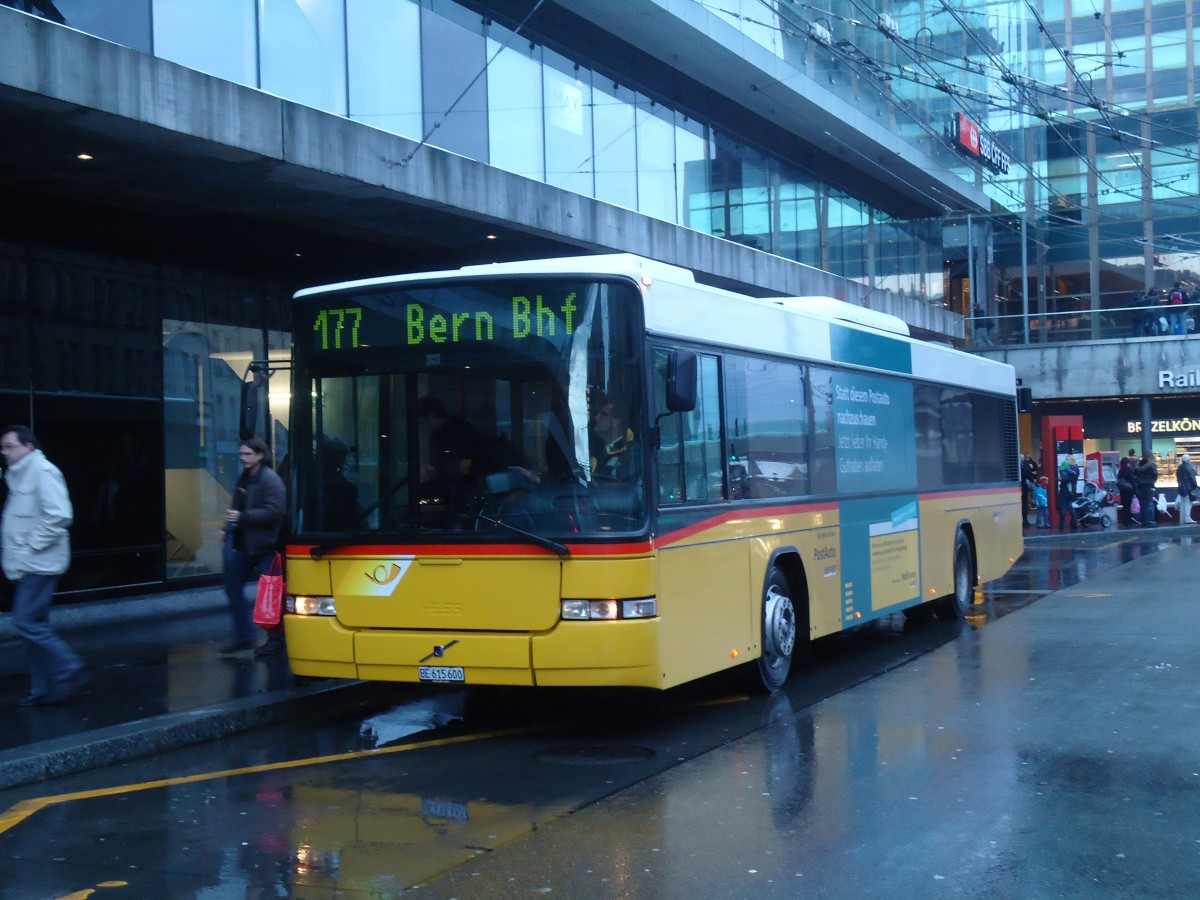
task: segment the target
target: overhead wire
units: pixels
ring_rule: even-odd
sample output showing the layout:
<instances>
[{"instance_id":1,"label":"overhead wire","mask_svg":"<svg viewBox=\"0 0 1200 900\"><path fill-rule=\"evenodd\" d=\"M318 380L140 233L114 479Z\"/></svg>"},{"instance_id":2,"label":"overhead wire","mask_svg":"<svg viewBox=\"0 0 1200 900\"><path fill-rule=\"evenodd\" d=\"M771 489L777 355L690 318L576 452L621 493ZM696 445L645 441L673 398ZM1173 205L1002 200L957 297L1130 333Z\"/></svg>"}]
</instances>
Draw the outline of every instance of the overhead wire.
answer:
<instances>
[{"instance_id":1,"label":"overhead wire","mask_svg":"<svg viewBox=\"0 0 1200 900\"><path fill-rule=\"evenodd\" d=\"M1097 169L1097 181L1108 186L1079 196L1092 202L1078 208L1081 214L1085 208L1093 221L1100 225L1122 223L1127 219L1103 211L1100 198L1113 193L1119 193L1140 201L1146 200L1140 191L1130 191L1114 184ZM1048 222L1058 221L1062 225L1084 227L1084 223L1077 219L1054 212L1050 207L1054 197L1059 195L1054 183L1048 176L1039 174L1036 167L1025 161L1020 161L1018 153L1018 161L1045 193L1046 209L1038 216ZM834 58L839 58L863 77L864 82L871 85L899 106L901 102L890 92L884 92L878 81L879 64L867 66L865 73L857 54L839 52L838 43L819 41ZM920 53L910 57L914 64L921 67L928 81L917 78L912 81L922 86L942 91L956 104L969 113L975 113L964 104L964 92L954 86L950 86L940 74L928 69L926 60ZM1015 192L997 179L988 183L994 198L1007 197L1015 209L1028 209L1028 202L1022 193ZM812 38L806 34L805 23L791 18L780 7L781 32ZM938 135L921 116L910 112L911 120L927 133L937 137ZM991 108L1000 107L994 96L982 91L974 91L975 95L984 97ZM863 20L838 15L838 20L854 27L865 25ZM1187 175L1173 179L1151 181L1156 186L1167 187L1174 182L1187 179ZM1029 115L1028 111L1024 106L1001 107L1011 113ZM988 69L979 63L974 71L987 75ZM903 47L907 42L894 35L887 35ZM1063 143L1075 150L1073 142L1066 136ZM864 18L869 18L874 10L864 10ZM1151 202L1163 203L1171 201L1158 198ZM1191 211L1194 207L1189 204L1183 208ZM1084 165L1091 165L1085 156ZM854 46L847 42L842 42L848 46ZM766 0L759 0L766 5Z\"/></svg>"},{"instance_id":2,"label":"overhead wire","mask_svg":"<svg viewBox=\"0 0 1200 900\"><path fill-rule=\"evenodd\" d=\"M397 165L402 168L406 167L420 150L426 145L434 133L443 123L476 84L486 73L497 57L508 47L512 40L516 38L521 30L543 4L545 0L535 0L534 5L520 22L512 31L509 36L495 51L490 58L485 61L484 65L467 84L439 118L438 117L417 144Z\"/></svg>"},{"instance_id":3,"label":"overhead wire","mask_svg":"<svg viewBox=\"0 0 1200 900\"><path fill-rule=\"evenodd\" d=\"M961 86L950 86L940 74L929 69L923 54L913 56L915 42L910 42L897 35L883 31L893 42L907 50L915 64L920 65L930 81L925 81L919 78L913 79L914 83L944 92L963 107L961 98L966 92ZM1137 200L1143 199L1141 191L1128 190L1114 183L1081 152L1075 147L1073 142L1058 129L1056 124L1037 103L1030 103L1035 109L1035 114L1042 112L1037 117L1044 119L1063 140L1064 145L1071 148L1084 164L1094 171L1099 181L1107 186L1101 191L1090 193L1089 198L1118 192ZM990 108L1030 115L1029 110L997 102L995 96L975 89L969 89L974 97L982 97ZM1021 86L1024 81L1023 77L1012 72L1002 60L989 53L989 57L996 65L1002 80L1014 86ZM1022 163L1034 178L1039 181L1051 197L1057 192L1052 184L1038 175L1035 169L1026 161ZM1149 183L1156 187L1168 187L1178 179L1167 181L1153 178L1143 169ZM982 64L971 66L967 60L967 65L955 67L974 73L990 74ZM956 23L960 30L975 37L969 25L956 16ZM1191 163L1195 159L1188 150L1178 157ZM862 20L843 18L842 20L854 25L863 25ZM1167 150L1160 147L1156 152L1169 154ZM988 48L980 42L980 48L986 52ZM1182 208L1190 210L1194 207L1189 204ZM1140 141L1140 135L1128 134ZM901 66L900 78L906 75ZM873 11L863 10L869 16ZM993 189L1000 187L993 182ZM1014 198L1019 202L1023 202L1022 198ZM974 111L964 108L966 112ZM861 4L856 4L862 10Z\"/></svg>"}]
</instances>

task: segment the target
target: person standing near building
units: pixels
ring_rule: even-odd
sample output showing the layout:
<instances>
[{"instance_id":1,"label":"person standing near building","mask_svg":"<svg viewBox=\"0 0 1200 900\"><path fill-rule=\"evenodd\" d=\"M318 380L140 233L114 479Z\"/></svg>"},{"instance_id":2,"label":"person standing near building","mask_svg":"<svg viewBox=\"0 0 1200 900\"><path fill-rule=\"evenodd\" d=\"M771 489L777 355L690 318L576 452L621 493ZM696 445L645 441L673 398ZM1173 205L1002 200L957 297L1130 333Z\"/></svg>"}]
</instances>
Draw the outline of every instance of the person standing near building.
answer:
<instances>
[{"instance_id":1,"label":"person standing near building","mask_svg":"<svg viewBox=\"0 0 1200 900\"><path fill-rule=\"evenodd\" d=\"M1196 477L1196 471L1190 460L1190 454L1184 453L1176 470L1178 491L1176 504L1179 516L1179 524L1190 524L1192 520L1191 515L1193 500L1193 495L1198 489Z\"/></svg>"},{"instance_id":2,"label":"person standing near building","mask_svg":"<svg viewBox=\"0 0 1200 900\"><path fill-rule=\"evenodd\" d=\"M276 551L286 512L286 494L283 482L272 468L270 450L262 440L250 439L239 444L239 459L243 469L235 489L222 534L225 575L224 583L232 624L232 642L220 649L223 656L255 649L255 626L253 622L253 601L247 596L246 585L266 572ZM282 648L282 637L272 633L263 648Z\"/></svg>"},{"instance_id":3,"label":"person standing near building","mask_svg":"<svg viewBox=\"0 0 1200 900\"><path fill-rule=\"evenodd\" d=\"M12 614L12 627L25 645L30 676L30 693L17 702L22 706L48 706L63 702L89 679L83 659L51 629L49 614L59 577L68 569L71 556L69 530L73 520L73 509L62 473L43 455L30 428L16 425L6 428L0 439L0 449L6 468L7 496L0 521L0 542L4 576L15 583Z\"/></svg>"},{"instance_id":4,"label":"person standing near building","mask_svg":"<svg viewBox=\"0 0 1200 900\"><path fill-rule=\"evenodd\" d=\"M1076 495L1076 488L1080 472L1074 456L1069 454L1063 461L1058 472L1057 500L1058 522L1058 528L1063 530L1065 518L1069 518L1071 531L1077 529L1078 525L1075 511L1072 505Z\"/></svg>"},{"instance_id":5,"label":"person standing near building","mask_svg":"<svg viewBox=\"0 0 1200 900\"><path fill-rule=\"evenodd\" d=\"M1035 485L1034 494L1036 505L1036 527L1040 529L1051 529L1049 510L1048 491L1048 477L1042 476Z\"/></svg>"},{"instance_id":6,"label":"person standing near building","mask_svg":"<svg viewBox=\"0 0 1200 900\"><path fill-rule=\"evenodd\" d=\"M1116 480L1124 522L1128 525L1133 525L1132 503L1135 489L1135 478L1133 469L1136 459L1131 450L1131 456L1121 458L1116 476Z\"/></svg>"},{"instance_id":7,"label":"person standing near building","mask_svg":"<svg viewBox=\"0 0 1200 900\"><path fill-rule=\"evenodd\" d=\"M1027 454L1021 454L1021 474L1022 484L1021 488L1022 504L1022 520L1024 526L1029 526L1028 514L1031 504L1031 497L1038 478L1038 470L1036 462Z\"/></svg>"},{"instance_id":8,"label":"person standing near building","mask_svg":"<svg viewBox=\"0 0 1200 900\"><path fill-rule=\"evenodd\" d=\"M1139 524L1147 528L1154 524L1155 506L1155 487L1158 477L1158 469L1152 453L1147 450L1134 466L1135 488L1135 496L1139 504Z\"/></svg>"},{"instance_id":9,"label":"person standing near building","mask_svg":"<svg viewBox=\"0 0 1200 900\"><path fill-rule=\"evenodd\" d=\"M993 321L987 314L982 306L977 303L972 306L973 335L976 344L981 347L994 346L994 340L992 335Z\"/></svg>"}]
</instances>

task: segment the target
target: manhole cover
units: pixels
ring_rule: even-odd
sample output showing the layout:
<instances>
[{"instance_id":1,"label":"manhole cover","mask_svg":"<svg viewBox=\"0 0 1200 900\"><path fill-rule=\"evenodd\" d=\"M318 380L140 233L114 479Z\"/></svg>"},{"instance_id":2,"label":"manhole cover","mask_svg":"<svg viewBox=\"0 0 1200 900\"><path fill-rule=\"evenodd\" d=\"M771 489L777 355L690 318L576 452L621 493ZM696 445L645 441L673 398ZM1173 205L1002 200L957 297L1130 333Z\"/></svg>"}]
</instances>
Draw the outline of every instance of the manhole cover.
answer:
<instances>
[{"instance_id":1,"label":"manhole cover","mask_svg":"<svg viewBox=\"0 0 1200 900\"><path fill-rule=\"evenodd\" d=\"M568 765L605 765L635 762L651 758L656 754L648 748L620 746L585 746L583 747L566 747L554 748L539 752L534 756L538 761Z\"/></svg>"}]
</instances>

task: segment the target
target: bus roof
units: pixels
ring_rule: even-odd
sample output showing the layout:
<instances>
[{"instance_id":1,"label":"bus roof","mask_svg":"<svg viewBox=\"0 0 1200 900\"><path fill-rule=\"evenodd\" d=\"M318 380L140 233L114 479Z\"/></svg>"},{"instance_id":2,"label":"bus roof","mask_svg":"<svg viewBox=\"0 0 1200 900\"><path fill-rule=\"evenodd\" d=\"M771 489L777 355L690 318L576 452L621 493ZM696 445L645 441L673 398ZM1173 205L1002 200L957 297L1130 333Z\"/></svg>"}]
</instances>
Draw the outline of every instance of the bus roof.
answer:
<instances>
[{"instance_id":1,"label":"bus roof","mask_svg":"<svg viewBox=\"0 0 1200 900\"><path fill-rule=\"evenodd\" d=\"M695 285L695 278L691 270L629 254L604 254L470 265L458 269L387 276L330 284L303 289L295 293L295 298L324 293L403 284L416 281L523 274L533 271L555 274L577 274L625 276L639 282L660 279L683 285Z\"/></svg>"},{"instance_id":2,"label":"bus roof","mask_svg":"<svg viewBox=\"0 0 1200 900\"><path fill-rule=\"evenodd\" d=\"M415 282L537 273L626 277L643 286L646 322L649 333L734 348L740 347L812 360L836 360L835 335L845 363L870 368L889 369L924 378L1006 393L1015 392L1015 371L1009 365L938 344L911 338L907 324L898 317L827 297L756 298L698 283L690 270L631 254L605 254L471 265L458 269L364 279L302 289L293 296L297 299L319 294L386 287Z\"/></svg>"}]
</instances>

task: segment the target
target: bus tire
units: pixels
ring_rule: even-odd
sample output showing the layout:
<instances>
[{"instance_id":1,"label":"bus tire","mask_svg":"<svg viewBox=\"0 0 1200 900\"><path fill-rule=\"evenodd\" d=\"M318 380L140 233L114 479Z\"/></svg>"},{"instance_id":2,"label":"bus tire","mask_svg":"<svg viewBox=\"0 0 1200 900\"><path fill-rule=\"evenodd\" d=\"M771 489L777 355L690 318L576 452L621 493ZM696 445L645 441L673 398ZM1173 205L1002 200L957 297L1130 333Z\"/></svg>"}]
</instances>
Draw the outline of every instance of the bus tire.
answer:
<instances>
[{"instance_id":1,"label":"bus tire","mask_svg":"<svg viewBox=\"0 0 1200 900\"><path fill-rule=\"evenodd\" d=\"M769 567L764 583L762 611L761 654L755 667L761 688L770 693L777 691L785 682L791 670L798 632L798 619L789 582L781 568L776 563Z\"/></svg>"},{"instance_id":2,"label":"bus tire","mask_svg":"<svg viewBox=\"0 0 1200 900\"><path fill-rule=\"evenodd\" d=\"M961 529L956 536L953 558L953 593L935 601L934 611L938 618L944 620L960 620L965 618L972 603L974 587L974 562L969 539Z\"/></svg>"}]
</instances>

